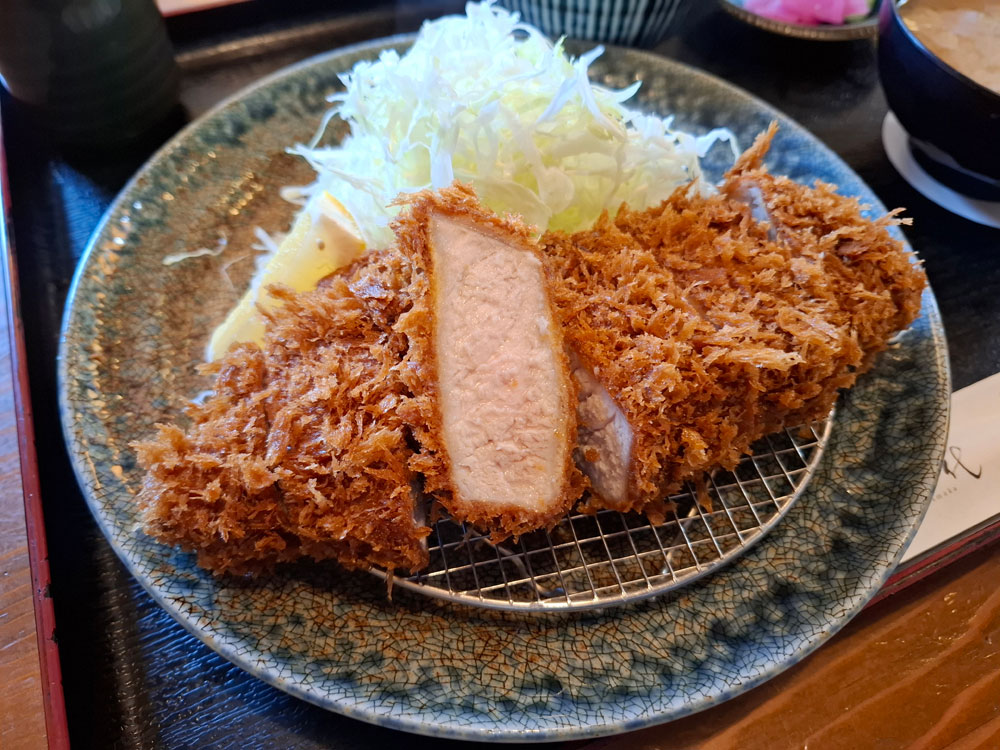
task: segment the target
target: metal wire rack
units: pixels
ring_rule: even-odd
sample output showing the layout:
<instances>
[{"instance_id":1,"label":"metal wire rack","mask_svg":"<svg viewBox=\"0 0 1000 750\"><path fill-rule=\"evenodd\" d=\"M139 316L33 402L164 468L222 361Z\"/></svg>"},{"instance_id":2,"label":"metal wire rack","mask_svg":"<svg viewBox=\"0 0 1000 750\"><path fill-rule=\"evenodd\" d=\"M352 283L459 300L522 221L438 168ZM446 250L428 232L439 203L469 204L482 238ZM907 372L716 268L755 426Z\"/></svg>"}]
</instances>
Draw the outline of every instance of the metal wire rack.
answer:
<instances>
[{"instance_id":1,"label":"metal wire rack","mask_svg":"<svg viewBox=\"0 0 1000 750\"><path fill-rule=\"evenodd\" d=\"M699 578L742 554L780 520L806 487L825 447L833 423L833 412L824 420L784 430L758 441L734 471L718 471L706 478L710 503L699 502L693 485L671 498L677 507L673 517L656 526L643 516L604 510L594 515L570 513L550 531L539 531L496 546L478 531L444 517L434 523L428 542L430 564L424 571L408 577L394 576L393 586L450 601L492 609L551 611L591 609L621 604L661 594Z\"/></svg>"}]
</instances>

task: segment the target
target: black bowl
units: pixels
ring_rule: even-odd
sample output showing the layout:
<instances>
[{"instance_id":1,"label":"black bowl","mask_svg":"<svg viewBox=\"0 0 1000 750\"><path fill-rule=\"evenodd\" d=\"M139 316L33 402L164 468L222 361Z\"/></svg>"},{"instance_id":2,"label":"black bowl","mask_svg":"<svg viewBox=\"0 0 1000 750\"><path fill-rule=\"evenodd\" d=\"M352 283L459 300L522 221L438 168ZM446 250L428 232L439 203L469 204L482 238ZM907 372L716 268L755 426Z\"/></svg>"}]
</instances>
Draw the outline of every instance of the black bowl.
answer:
<instances>
[{"instance_id":1,"label":"black bowl","mask_svg":"<svg viewBox=\"0 0 1000 750\"><path fill-rule=\"evenodd\" d=\"M896 3L882 2L880 11L878 61L881 80L890 107L910 136L914 156L936 179L972 197L1000 201L1000 95L949 66L922 44L903 22Z\"/></svg>"}]
</instances>

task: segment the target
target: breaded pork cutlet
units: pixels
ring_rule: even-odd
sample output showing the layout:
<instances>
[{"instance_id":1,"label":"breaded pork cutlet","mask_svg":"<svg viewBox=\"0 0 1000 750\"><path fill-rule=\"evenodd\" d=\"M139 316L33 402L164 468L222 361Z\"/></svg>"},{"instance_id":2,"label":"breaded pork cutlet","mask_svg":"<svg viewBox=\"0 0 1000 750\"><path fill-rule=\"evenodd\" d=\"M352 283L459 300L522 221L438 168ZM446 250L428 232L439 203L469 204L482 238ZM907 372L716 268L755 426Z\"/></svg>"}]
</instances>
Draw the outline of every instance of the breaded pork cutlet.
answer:
<instances>
[{"instance_id":1,"label":"breaded pork cutlet","mask_svg":"<svg viewBox=\"0 0 1000 750\"><path fill-rule=\"evenodd\" d=\"M520 222L500 219L480 206L471 190L458 186L440 192L415 194L395 226L397 246L369 254L309 293L270 288L282 304L267 311L265 349L244 345L231 350L217 365L213 396L189 409L190 427L160 426L156 438L135 445L147 476L139 499L147 532L159 539L198 552L200 565L217 572L249 573L301 557L332 558L350 567L419 570L428 562L421 503L415 497L419 471L425 487L457 520L469 522L501 538L553 524L581 496L584 478L573 462L576 397L561 332L555 320L536 242Z\"/></svg>"},{"instance_id":2,"label":"breaded pork cutlet","mask_svg":"<svg viewBox=\"0 0 1000 750\"><path fill-rule=\"evenodd\" d=\"M551 304L537 243L521 221L500 218L481 207L471 189L458 185L436 193L427 192L408 200L409 210L394 224L399 251L422 270L422 283L414 288L415 307L400 319L399 328L411 341L404 372L418 408L409 418L421 450L411 465L424 476L425 488L456 518L490 532L495 540L552 525L581 496L584 479L572 461L576 429L576 391L570 376L563 338Z\"/></svg>"},{"instance_id":3,"label":"breaded pork cutlet","mask_svg":"<svg viewBox=\"0 0 1000 750\"><path fill-rule=\"evenodd\" d=\"M840 388L851 386L895 332L906 327L918 315L925 274L888 230L895 219L865 220L856 201L839 196L830 185L803 186L766 172L761 163L775 131L773 125L727 174L719 195L704 198L682 188L660 206L639 212L623 207L614 219L604 216L594 228L569 236L552 232L543 238L547 268L568 343L575 354L574 373L581 387L579 459L593 486L588 508L644 511L655 521L670 509L665 496L717 466L733 468L754 441L775 430L827 415Z\"/></svg>"},{"instance_id":4,"label":"breaded pork cutlet","mask_svg":"<svg viewBox=\"0 0 1000 750\"><path fill-rule=\"evenodd\" d=\"M269 311L265 349L245 345L234 348L217 365L213 396L189 409L190 427L159 426L156 438L134 446L147 475L139 499L146 531L164 542L197 552L199 564L218 573L252 573L304 557L336 560L349 567L418 570L427 564L425 537L429 532L416 511L407 427L399 414L410 397L396 370L407 350L406 338L392 329L399 315L409 307L410 265L397 253L374 253L325 281L317 291L299 294L273 289L284 305Z\"/></svg>"}]
</instances>

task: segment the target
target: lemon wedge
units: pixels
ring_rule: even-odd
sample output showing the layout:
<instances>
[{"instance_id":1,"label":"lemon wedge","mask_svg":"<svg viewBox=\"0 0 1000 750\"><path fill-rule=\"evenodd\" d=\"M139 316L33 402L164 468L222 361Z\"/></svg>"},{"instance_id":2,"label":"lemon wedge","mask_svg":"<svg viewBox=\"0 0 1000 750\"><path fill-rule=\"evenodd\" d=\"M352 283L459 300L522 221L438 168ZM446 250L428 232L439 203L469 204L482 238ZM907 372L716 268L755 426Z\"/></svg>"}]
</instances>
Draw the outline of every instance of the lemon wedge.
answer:
<instances>
[{"instance_id":1,"label":"lemon wedge","mask_svg":"<svg viewBox=\"0 0 1000 750\"><path fill-rule=\"evenodd\" d=\"M211 362L224 355L233 344L243 342L264 343L265 320L258 307L270 308L278 304L267 292L268 285L281 284L297 291L313 290L321 279L357 258L366 248L354 219L339 201L326 191L315 198L319 205L304 208L296 219L290 232L282 241L274 253L257 273L249 289L213 333L207 348L206 359Z\"/></svg>"}]
</instances>

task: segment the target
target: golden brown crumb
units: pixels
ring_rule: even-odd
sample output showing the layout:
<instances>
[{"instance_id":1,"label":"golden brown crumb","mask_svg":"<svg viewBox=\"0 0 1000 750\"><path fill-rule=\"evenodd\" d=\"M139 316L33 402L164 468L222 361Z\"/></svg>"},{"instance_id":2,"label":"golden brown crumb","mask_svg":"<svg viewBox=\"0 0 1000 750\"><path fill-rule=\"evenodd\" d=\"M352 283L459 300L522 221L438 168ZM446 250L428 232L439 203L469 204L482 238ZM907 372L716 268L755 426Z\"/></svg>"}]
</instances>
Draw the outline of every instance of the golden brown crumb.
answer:
<instances>
[{"instance_id":1,"label":"golden brown crumb","mask_svg":"<svg viewBox=\"0 0 1000 750\"><path fill-rule=\"evenodd\" d=\"M863 219L856 201L839 196L829 184L808 188L768 174L761 164L775 130L772 126L739 160L715 197L701 197L681 188L660 206L636 212L624 205L613 220L605 214L593 228L570 236L552 232L543 238L549 295L558 311L566 341L612 397L633 431L627 498L590 497L586 509L642 510L656 522L671 510L666 495L717 466L732 468L755 440L778 429L825 416L842 387L850 387L896 331L908 326L919 312L924 273L888 232L893 215L874 222ZM456 517L486 529L496 541L551 524L580 497L586 483L567 451L559 507L539 514L517 507L486 511L456 491L442 433L436 358L432 259L426 236L431 213L442 212L535 252L531 231L516 219L496 217L481 207L470 189L459 185L438 193L417 194L396 224L398 247L369 254L307 294L273 289L283 305L268 312L266 347L239 346L214 366L214 396L188 410L190 426L160 425L156 436L135 446L147 475L139 499L147 532L198 554L199 564L218 573L251 573L303 557L335 559L350 567L418 570L427 564L426 526L414 520L416 479ZM572 408L562 429L568 446L575 437ZM557 365L568 374L568 360L560 349ZM588 446L586 461L600 457Z\"/></svg>"},{"instance_id":2,"label":"golden brown crumb","mask_svg":"<svg viewBox=\"0 0 1000 750\"><path fill-rule=\"evenodd\" d=\"M773 133L773 128L750 149L727 176L720 195L701 198L682 188L660 206L637 212L623 206L614 220L604 215L594 228L569 236L554 232L543 237L557 307L561 310L567 340L614 398L634 431L628 496L622 501L593 497L588 506L644 511L659 518L669 509L662 500L688 480L718 466L733 468L755 440L784 426L822 417L830 410L840 388L849 387L894 334L918 315L925 274L888 231L892 215L873 222L862 218L857 201L839 196L829 184L806 187L767 173L760 164ZM756 189L771 224L756 220L748 191Z\"/></svg>"},{"instance_id":3,"label":"golden brown crumb","mask_svg":"<svg viewBox=\"0 0 1000 750\"><path fill-rule=\"evenodd\" d=\"M249 345L237 347L209 371L217 372L214 396L189 410L192 427L159 426L156 438L135 445L147 477L139 499L147 532L165 542L198 552L200 565L218 572L255 572L302 557L333 558L350 567L421 568L428 563L423 539L430 530L413 522L415 472L422 472L426 491L440 500L455 518L480 526L501 538L554 523L582 494L582 476L572 461L571 444L575 437L575 391L567 378L564 481L559 505L539 514L512 507L490 514L454 492L447 455L441 442L432 336L433 304L425 229L430 210L448 212L537 250L527 229L514 220L502 220L481 208L471 190L460 186L433 194L418 194L397 226L399 246L368 255L325 281L317 291L298 294L277 287L269 290L283 304L268 311L265 351ZM565 351L557 352L565 370Z\"/></svg>"},{"instance_id":4,"label":"golden brown crumb","mask_svg":"<svg viewBox=\"0 0 1000 750\"><path fill-rule=\"evenodd\" d=\"M175 426L159 426L157 438L135 445L147 476L139 499L147 532L165 542L198 552L199 564L218 573L254 572L305 556L317 559L333 558L349 567L422 568L428 563L424 540L430 530L415 521L407 428L399 414L409 397L397 370L407 343L391 326L408 305L409 265L397 254L371 254L326 282L316 291L296 295L280 288L272 291L285 305L269 312L265 352L251 345L236 347L213 369L216 373L215 395L188 410L192 425L186 432Z\"/></svg>"}]
</instances>

